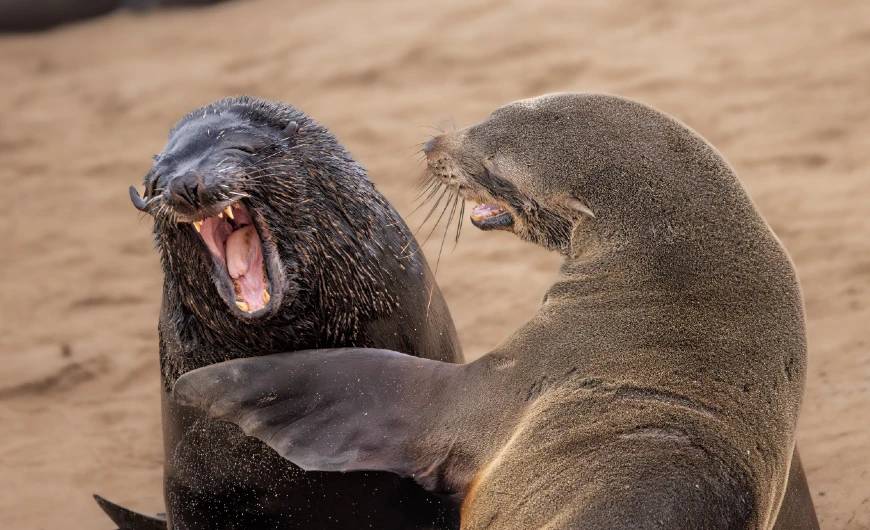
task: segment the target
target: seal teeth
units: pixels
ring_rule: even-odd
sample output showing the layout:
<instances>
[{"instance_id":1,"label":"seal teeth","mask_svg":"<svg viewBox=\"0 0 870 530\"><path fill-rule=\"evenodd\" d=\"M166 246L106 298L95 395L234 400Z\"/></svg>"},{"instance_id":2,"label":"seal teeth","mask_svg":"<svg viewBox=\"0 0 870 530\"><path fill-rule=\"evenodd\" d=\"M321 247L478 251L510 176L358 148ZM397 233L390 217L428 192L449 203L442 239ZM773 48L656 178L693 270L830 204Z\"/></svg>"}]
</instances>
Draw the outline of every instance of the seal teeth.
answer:
<instances>
[{"instance_id":1,"label":"seal teeth","mask_svg":"<svg viewBox=\"0 0 870 530\"><path fill-rule=\"evenodd\" d=\"M201 233L202 221L193 221L192 225L193 224L195 228L198 233Z\"/></svg>"},{"instance_id":2,"label":"seal teeth","mask_svg":"<svg viewBox=\"0 0 870 530\"><path fill-rule=\"evenodd\" d=\"M270 296L268 292L264 289L263 294L263 298L264 304L268 304L270 300Z\"/></svg>"},{"instance_id":3,"label":"seal teeth","mask_svg":"<svg viewBox=\"0 0 870 530\"><path fill-rule=\"evenodd\" d=\"M219 218L223 218L224 212L220 212L217 216Z\"/></svg>"},{"instance_id":4,"label":"seal teeth","mask_svg":"<svg viewBox=\"0 0 870 530\"><path fill-rule=\"evenodd\" d=\"M235 303L239 309L245 312L250 312L249 304L246 302L236 301Z\"/></svg>"},{"instance_id":5,"label":"seal teeth","mask_svg":"<svg viewBox=\"0 0 870 530\"><path fill-rule=\"evenodd\" d=\"M234 215L232 211L232 206L228 207L223 211L227 214L226 215L231 219L234 219Z\"/></svg>"},{"instance_id":6,"label":"seal teeth","mask_svg":"<svg viewBox=\"0 0 870 530\"><path fill-rule=\"evenodd\" d=\"M477 206L472 210L471 217L474 220L480 222L490 217L494 217L505 212L504 208L494 204L482 204Z\"/></svg>"}]
</instances>

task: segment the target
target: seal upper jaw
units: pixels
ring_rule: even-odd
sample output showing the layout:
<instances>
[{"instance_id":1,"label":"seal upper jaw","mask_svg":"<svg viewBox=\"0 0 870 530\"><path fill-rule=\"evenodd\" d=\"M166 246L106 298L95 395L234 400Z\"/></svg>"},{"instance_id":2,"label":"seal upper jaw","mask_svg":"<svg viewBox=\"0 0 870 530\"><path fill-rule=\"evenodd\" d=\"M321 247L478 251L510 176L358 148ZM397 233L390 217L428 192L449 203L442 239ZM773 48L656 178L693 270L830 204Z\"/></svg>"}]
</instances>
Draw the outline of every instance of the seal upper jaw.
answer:
<instances>
[{"instance_id":1,"label":"seal upper jaw","mask_svg":"<svg viewBox=\"0 0 870 530\"><path fill-rule=\"evenodd\" d=\"M247 319L263 316L279 304L280 286L274 279L282 277L276 269L278 260L270 259L277 252L268 237L264 237L265 227L256 223L250 211L240 201L229 205L218 214L189 222L190 226L199 234L212 259L212 276L219 292L235 316Z\"/></svg>"}]
</instances>

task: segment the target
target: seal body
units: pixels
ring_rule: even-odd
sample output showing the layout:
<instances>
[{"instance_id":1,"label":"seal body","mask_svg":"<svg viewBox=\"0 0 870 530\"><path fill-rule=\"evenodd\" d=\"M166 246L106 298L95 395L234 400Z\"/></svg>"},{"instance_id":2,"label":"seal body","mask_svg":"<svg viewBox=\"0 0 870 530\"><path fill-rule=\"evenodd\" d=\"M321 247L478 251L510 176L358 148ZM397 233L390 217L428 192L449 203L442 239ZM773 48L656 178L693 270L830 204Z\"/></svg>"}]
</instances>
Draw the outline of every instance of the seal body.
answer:
<instances>
[{"instance_id":1,"label":"seal body","mask_svg":"<svg viewBox=\"0 0 870 530\"><path fill-rule=\"evenodd\" d=\"M435 138L425 147L431 176L481 204L472 213L472 222L481 229L509 230L524 239L561 253L565 260L537 315L488 354L462 367L373 350L349 349L238 360L194 371L177 381L177 398L243 428L307 470L388 470L414 479L428 489L462 498L462 529L621 529L634 528L723 529L819 528L793 440L805 378L806 348L803 305L798 280L788 255L747 196L730 166L714 148L683 124L647 106L618 97L595 94L552 94L503 106L480 124ZM325 400L332 404L312 414L310 407ZM258 400L275 395L267 408Z\"/></svg>"},{"instance_id":2,"label":"seal body","mask_svg":"<svg viewBox=\"0 0 870 530\"><path fill-rule=\"evenodd\" d=\"M19 32L41 30L62 24L95 17L111 12L121 5L121 0L36 0L25 2L14 0L0 0L0 32Z\"/></svg>"},{"instance_id":3,"label":"seal body","mask_svg":"<svg viewBox=\"0 0 870 530\"><path fill-rule=\"evenodd\" d=\"M277 455L273 450L229 424L210 420L199 410L178 405L168 393L176 379L186 371L224 360L313 347L352 346L386 347L445 362L460 362L462 357L450 315L426 263L400 217L331 134L301 112L286 105L246 97L219 101L188 114L170 133L168 144L146 179L146 199L133 198L141 209L154 216L155 236L165 276L159 327L165 455L165 498L170 529L207 528L454 528L457 510L453 504L424 491L410 479L383 472L359 472L340 475L303 471Z\"/></svg>"},{"instance_id":4,"label":"seal body","mask_svg":"<svg viewBox=\"0 0 870 530\"><path fill-rule=\"evenodd\" d=\"M0 0L0 32L18 32L46 30L59 25L80 21L108 14L119 8L128 8L139 11L163 7L200 6L212 4L223 0L30 0L26 1L16 0Z\"/></svg>"}]
</instances>

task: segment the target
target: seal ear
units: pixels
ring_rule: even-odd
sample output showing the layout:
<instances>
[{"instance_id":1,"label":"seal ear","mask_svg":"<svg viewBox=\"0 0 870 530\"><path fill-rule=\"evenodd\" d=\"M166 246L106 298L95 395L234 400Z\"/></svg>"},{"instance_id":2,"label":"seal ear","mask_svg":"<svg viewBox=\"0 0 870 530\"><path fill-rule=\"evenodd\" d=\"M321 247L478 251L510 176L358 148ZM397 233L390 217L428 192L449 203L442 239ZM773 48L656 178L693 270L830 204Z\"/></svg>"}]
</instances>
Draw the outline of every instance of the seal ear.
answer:
<instances>
[{"instance_id":1,"label":"seal ear","mask_svg":"<svg viewBox=\"0 0 870 530\"><path fill-rule=\"evenodd\" d=\"M299 127L297 121L290 121L284 129L283 131L284 139L288 139L294 135L298 130Z\"/></svg>"},{"instance_id":2,"label":"seal ear","mask_svg":"<svg viewBox=\"0 0 870 530\"><path fill-rule=\"evenodd\" d=\"M577 212L595 219L595 213L579 199L571 196L561 196L556 199L557 203L566 208L572 211Z\"/></svg>"},{"instance_id":3,"label":"seal ear","mask_svg":"<svg viewBox=\"0 0 870 530\"><path fill-rule=\"evenodd\" d=\"M418 358L385 350L347 348L334 350L314 350L232 360L193 370L180 377L174 385L172 397L181 404L201 409L214 419L235 423L248 435L263 441L285 458L305 470L327 471L382 470L409 477L426 468L419 460L419 444L424 441L449 388L448 381L461 366Z\"/></svg>"},{"instance_id":4,"label":"seal ear","mask_svg":"<svg viewBox=\"0 0 870 530\"><path fill-rule=\"evenodd\" d=\"M139 195L135 187L131 185L129 188L129 194L132 202L135 207L140 211L145 212L146 205L146 201Z\"/></svg>"}]
</instances>

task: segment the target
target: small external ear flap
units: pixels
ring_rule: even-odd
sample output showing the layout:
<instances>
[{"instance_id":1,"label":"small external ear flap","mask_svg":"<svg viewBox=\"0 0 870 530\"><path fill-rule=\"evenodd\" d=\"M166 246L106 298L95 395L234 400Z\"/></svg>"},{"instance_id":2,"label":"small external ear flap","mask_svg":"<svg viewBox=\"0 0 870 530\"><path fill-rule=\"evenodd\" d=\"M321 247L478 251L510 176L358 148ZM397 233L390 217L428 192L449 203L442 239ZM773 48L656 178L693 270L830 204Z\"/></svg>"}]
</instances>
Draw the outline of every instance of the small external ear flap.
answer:
<instances>
[{"instance_id":1,"label":"small external ear flap","mask_svg":"<svg viewBox=\"0 0 870 530\"><path fill-rule=\"evenodd\" d=\"M290 121L284 129L283 132L285 138L283 139L288 139L294 135L297 131L299 127L297 121Z\"/></svg>"},{"instance_id":2,"label":"small external ear flap","mask_svg":"<svg viewBox=\"0 0 870 530\"><path fill-rule=\"evenodd\" d=\"M565 207L588 216L592 218L596 217L593 211L577 198L569 196L559 198L559 202Z\"/></svg>"}]
</instances>

